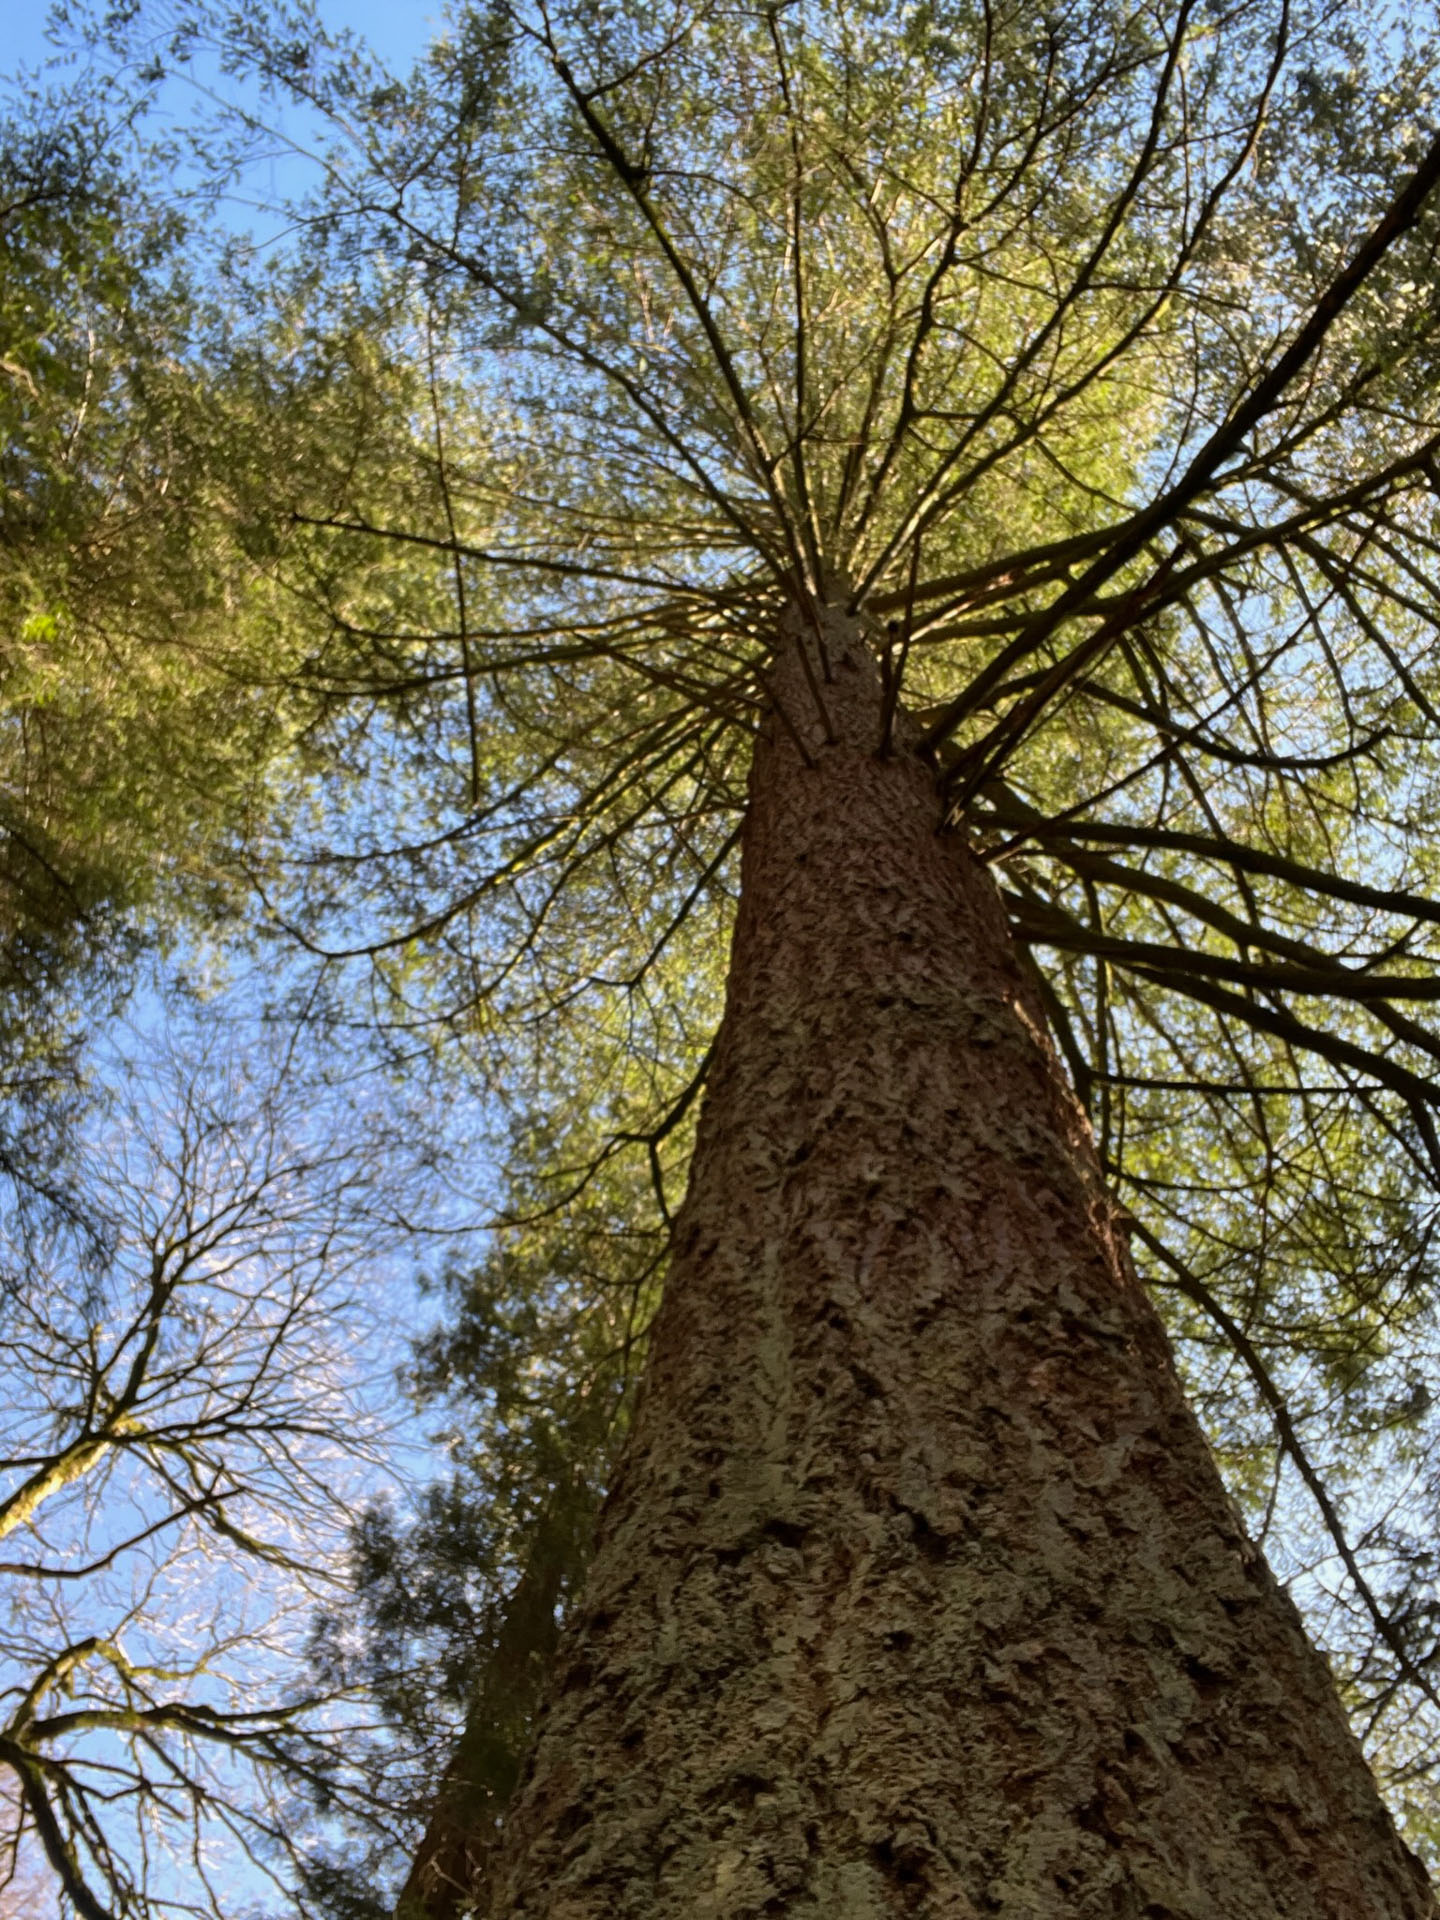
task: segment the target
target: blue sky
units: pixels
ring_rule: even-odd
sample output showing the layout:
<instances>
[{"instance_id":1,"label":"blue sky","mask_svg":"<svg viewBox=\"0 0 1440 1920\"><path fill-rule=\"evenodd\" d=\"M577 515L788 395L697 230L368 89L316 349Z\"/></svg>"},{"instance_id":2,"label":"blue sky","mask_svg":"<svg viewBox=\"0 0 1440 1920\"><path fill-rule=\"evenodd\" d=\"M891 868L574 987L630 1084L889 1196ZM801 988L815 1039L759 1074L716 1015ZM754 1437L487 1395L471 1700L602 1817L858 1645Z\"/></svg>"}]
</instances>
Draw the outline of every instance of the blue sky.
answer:
<instances>
[{"instance_id":1,"label":"blue sky","mask_svg":"<svg viewBox=\"0 0 1440 1920\"><path fill-rule=\"evenodd\" d=\"M278 136L273 154L249 168L218 208L218 217L229 230L250 235L264 244L290 230L288 221L276 219L273 209L282 201L299 199L317 182L314 168L284 151L289 143L301 148L311 145L319 129L301 108L270 105L262 113ZM445 0L315 0L321 17L331 29L347 28L360 35L385 65L403 74L444 24ZM27 6L24 0L0 0L0 97L22 69L31 78L48 67L59 85L75 70L74 35L51 29L52 10L47 0ZM156 132L171 117L183 124L205 109L204 99L178 78L161 87L154 124ZM141 0L138 44L143 45L150 22L159 36L187 14L186 0ZM190 70L190 77L224 98L244 97L233 84L220 76L214 62L201 58ZM83 19L87 0L80 0L75 12Z\"/></svg>"},{"instance_id":2,"label":"blue sky","mask_svg":"<svg viewBox=\"0 0 1440 1920\"><path fill-rule=\"evenodd\" d=\"M404 67L419 53L437 26L443 9L441 0L336 0L320 0L319 10L329 25L350 27L362 34L380 56L393 65ZM18 65L36 66L54 51L46 36L49 7L20 0L8 0L0 9L0 71L12 73ZM183 5L167 11L183 13Z\"/></svg>"}]
</instances>

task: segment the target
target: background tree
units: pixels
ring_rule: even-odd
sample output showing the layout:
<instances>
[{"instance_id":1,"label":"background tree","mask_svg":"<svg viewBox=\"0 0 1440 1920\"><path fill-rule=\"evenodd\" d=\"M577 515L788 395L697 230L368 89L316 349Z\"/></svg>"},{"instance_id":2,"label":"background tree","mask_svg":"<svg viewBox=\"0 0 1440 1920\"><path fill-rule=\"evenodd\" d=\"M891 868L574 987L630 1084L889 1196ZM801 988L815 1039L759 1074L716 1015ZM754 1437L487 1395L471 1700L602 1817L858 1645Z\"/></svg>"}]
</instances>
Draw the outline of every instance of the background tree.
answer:
<instances>
[{"instance_id":1,"label":"background tree","mask_svg":"<svg viewBox=\"0 0 1440 1920\"><path fill-rule=\"evenodd\" d=\"M316 296L304 277L278 271L262 289L244 289L216 244L199 182L187 201L166 176L180 158L148 119L157 80L92 75L67 91L11 90L0 162L3 459L0 463L0 618L8 635L0 703L3 732L5 954L30 1027L64 975L191 916L213 931L242 912L249 881L292 809L303 809L318 763L307 745L318 702L305 680L307 657L322 637L297 586L304 560L283 580L276 562L294 531L272 501L307 487L313 500L378 457L383 422L408 407L402 375L383 373L361 331L301 329L298 317Z\"/></svg>"},{"instance_id":2,"label":"background tree","mask_svg":"<svg viewBox=\"0 0 1440 1920\"><path fill-rule=\"evenodd\" d=\"M402 1237L395 1214L424 1190L393 1185L382 1217L371 1147L388 1096L350 1048L345 1113L309 1042L282 1018L287 976L271 950L257 976L245 903L288 814L304 811L318 769L306 597L276 564L293 529L273 512L272 488L301 473L320 499L336 471L352 476L405 396L356 334L297 335L304 282L283 275L247 294L165 182L175 151L153 141L149 84L91 76L63 94L11 94L0 146L0 936L0 1261L7 1420L0 1553L5 1883L75 1914L217 1912L295 1880L299 1799L364 1815L363 1781L346 1766L340 1730L360 1739L353 1702L305 1674L308 1617L339 1580L345 1523L391 1450L364 1366L374 1314L348 1291L356 1270L410 1298L382 1254ZM215 996L227 969L249 977L243 1010ZM184 1023L188 974L207 1007Z\"/></svg>"},{"instance_id":3,"label":"background tree","mask_svg":"<svg viewBox=\"0 0 1440 1920\"><path fill-rule=\"evenodd\" d=\"M111 1063L68 1167L78 1197L69 1214L9 1210L3 1287L4 1419L0 1466L0 1759L12 1783L3 1842L6 1880L48 1878L51 1900L75 1915L231 1913L253 1862L251 1898L292 1875L291 1800L303 1788L363 1811L363 1783L346 1766L341 1726L354 1716L343 1695L301 1685L303 1643L316 1601L335 1586L357 1486L373 1484L386 1433L370 1376L384 1350L352 1295L381 1281L395 1228L374 1183L381 1145L393 1170L400 1147L309 1074L293 1048L235 1047L244 1029L216 1002L205 1013L211 1048L180 1007Z\"/></svg>"}]
</instances>

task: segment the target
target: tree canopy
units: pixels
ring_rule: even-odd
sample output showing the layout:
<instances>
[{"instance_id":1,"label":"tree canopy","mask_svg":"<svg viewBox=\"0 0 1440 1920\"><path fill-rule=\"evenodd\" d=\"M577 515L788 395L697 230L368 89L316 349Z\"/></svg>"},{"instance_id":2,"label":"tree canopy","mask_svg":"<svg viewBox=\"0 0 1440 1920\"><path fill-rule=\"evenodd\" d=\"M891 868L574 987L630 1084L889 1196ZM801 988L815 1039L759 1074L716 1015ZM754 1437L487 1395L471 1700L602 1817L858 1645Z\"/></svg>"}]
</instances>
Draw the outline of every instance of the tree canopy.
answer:
<instances>
[{"instance_id":1,"label":"tree canopy","mask_svg":"<svg viewBox=\"0 0 1440 1920\"><path fill-rule=\"evenodd\" d=\"M339 703L378 716L408 781L423 767L429 810L390 838L369 807L353 841L330 815L286 910L319 948L369 961L398 1023L451 1019L520 1102L550 1115L554 1205L624 1151L651 1162L658 1209L670 1206L714 1011L744 773L781 603L840 589L868 620L893 693L942 764L950 800L995 869L1117 1189L1232 1470L1351 1676L1362 1721L1408 1772L1425 1742L1406 1702L1427 1698L1428 1281L1435 1170L1431 813L1435 391L1433 47L1413 21L1351 7L1165 8L496 8L464 14L409 82L379 89L343 55L285 66L262 37L249 56L364 138L334 151L322 226L337 261L379 272L430 394L404 509L361 487L316 525L336 554L363 548L389 596L385 623L336 598L326 673Z\"/></svg>"},{"instance_id":2,"label":"tree canopy","mask_svg":"<svg viewBox=\"0 0 1440 1920\"><path fill-rule=\"evenodd\" d=\"M141 19L144 59L181 68L208 51L324 126L325 180L301 218L306 263L205 445L251 434L277 384L305 410L339 338L355 343L336 430L297 439L254 486L244 543L274 601L234 683L283 692L311 768L333 770L249 869L270 920L316 960L317 998L347 1031L377 1025L399 1061L452 1064L487 1091L511 1180L495 1206L509 1237L424 1378L464 1383L498 1424L463 1437L490 1507L468 1597L420 1626L484 1643L528 1552L489 1504L546 1512L548 1413L592 1417L577 1381L615 1378L613 1349L559 1341L558 1326L608 1327L629 1360L657 1281L656 1238L676 1200L720 1001L745 779L783 607L842 597L866 622L889 689L879 753L905 728L935 757L954 816L991 866L1232 1485L1336 1662L1372 1758L1423 1838L1431 1831L1436 1740L1432 1238L1440 1160L1435 1069L1437 492L1436 41L1408 10L1319 4L846 5L493 5L461 9L408 79L389 75L306 13L237 17L191 7L168 38ZM160 537L127 555L186 608L216 606L210 563L176 574ZM46 348L47 435L58 474L84 362ZM397 1547L372 1528L365 1547L382 1630ZM638 1259L573 1259L585 1214ZM509 1398L523 1349L543 1416L527 1426ZM586 1485L604 1480L607 1440L586 1436ZM170 388L187 431L214 398ZM507 1446L517 1432L530 1483L517 1499ZM62 664L60 702L82 698L84 677ZM93 263L110 243L95 227L74 244ZM123 440L125 406L96 415Z\"/></svg>"},{"instance_id":3,"label":"tree canopy","mask_svg":"<svg viewBox=\"0 0 1440 1920\"><path fill-rule=\"evenodd\" d=\"M193 214L144 182L167 162L142 116L146 93L97 82L11 100L0 145L0 632L0 1328L5 1410L0 1478L0 1899L46 1898L79 1915L222 1910L214 1852L227 1845L259 1888L295 1878L294 1795L364 1806L335 1741L354 1708L306 1672L305 1645L313 1611L335 1589L357 1489L376 1485L390 1427L364 1376L375 1316L356 1309L355 1275L385 1285L406 1150L389 1138L383 1201L372 1179L385 1099L351 1086L338 1118L337 1072L282 1015L284 970L244 909L286 816L302 811L323 759L307 740L317 709L300 670L314 637L274 558L286 533L265 493L299 467L320 487L326 459L344 464L383 413L364 342L337 334L300 343L285 301L248 295L198 239Z\"/></svg>"}]
</instances>

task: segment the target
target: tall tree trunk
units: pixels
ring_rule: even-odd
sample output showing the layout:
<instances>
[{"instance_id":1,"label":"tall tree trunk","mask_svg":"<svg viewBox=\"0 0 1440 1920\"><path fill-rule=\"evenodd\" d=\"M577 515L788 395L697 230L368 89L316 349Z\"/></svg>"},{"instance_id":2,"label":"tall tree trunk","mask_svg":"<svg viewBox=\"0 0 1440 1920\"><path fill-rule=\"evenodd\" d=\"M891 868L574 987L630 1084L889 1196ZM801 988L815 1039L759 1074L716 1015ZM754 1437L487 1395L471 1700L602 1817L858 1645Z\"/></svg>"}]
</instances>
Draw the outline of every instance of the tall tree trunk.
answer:
<instances>
[{"instance_id":1,"label":"tall tree trunk","mask_svg":"<svg viewBox=\"0 0 1440 1920\"><path fill-rule=\"evenodd\" d=\"M1164 1332L1131 1267L1078 1110L1012 948L992 883L941 823L933 776L904 743L882 758L880 678L853 622L832 611L818 643L794 616L775 679L787 724L769 722L756 752L728 1000L640 1412L480 1910L498 1920L683 1920L780 1914L842 1920L1100 1917L1110 1920L1404 1920L1437 1912L1423 1872L1395 1836L1321 1662L1238 1520L1180 1391Z\"/></svg>"}]
</instances>

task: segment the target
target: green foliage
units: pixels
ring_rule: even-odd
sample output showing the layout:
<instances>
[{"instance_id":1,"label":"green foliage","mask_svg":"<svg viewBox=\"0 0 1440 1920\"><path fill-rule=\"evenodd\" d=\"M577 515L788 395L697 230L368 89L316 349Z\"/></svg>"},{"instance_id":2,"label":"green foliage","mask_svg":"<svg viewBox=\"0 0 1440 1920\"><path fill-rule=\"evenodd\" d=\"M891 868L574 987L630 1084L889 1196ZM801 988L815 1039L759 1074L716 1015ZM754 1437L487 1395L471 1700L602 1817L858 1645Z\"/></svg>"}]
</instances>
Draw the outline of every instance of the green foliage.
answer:
<instances>
[{"instance_id":1,"label":"green foliage","mask_svg":"<svg viewBox=\"0 0 1440 1920\"><path fill-rule=\"evenodd\" d=\"M187 348L195 311L178 272L176 225L135 204L102 157L109 129L81 121L23 126L6 144L0 200L5 272L0 292L7 351L0 392L6 447L0 473L0 543L3 547L5 868L6 930L71 931L102 905L128 903L153 883L167 841L182 838L196 810L195 792L215 770L209 742L218 730L218 701L197 699L186 629L202 615L191 522L168 498L180 464L169 430L182 418L195 378L176 364ZM160 732L172 704L180 706L173 733Z\"/></svg>"},{"instance_id":2,"label":"green foliage","mask_svg":"<svg viewBox=\"0 0 1440 1920\"><path fill-rule=\"evenodd\" d=\"M13 102L0 168L0 330L8 343L0 380L5 452L0 460L0 786L4 833L0 918L5 943L73 939L149 915L237 916L248 884L327 760L316 744L324 703L310 682L334 601L357 592L344 565L315 566L294 517L367 473L392 467L397 443L406 444L413 397L355 314L347 326L325 327L314 277L285 271L256 289L241 286L172 209L148 196L135 173L165 161L139 146L131 173L118 157L127 128L103 89L94 96Z\"/></svg>"}]
</instances>

